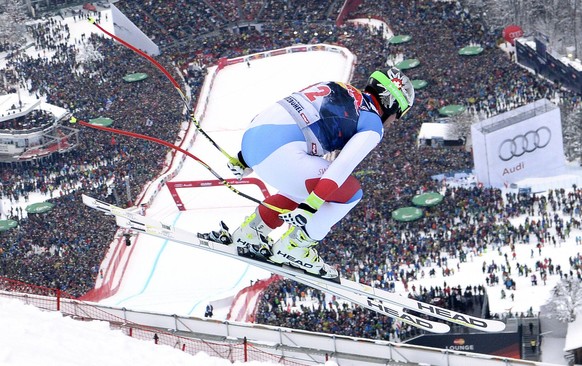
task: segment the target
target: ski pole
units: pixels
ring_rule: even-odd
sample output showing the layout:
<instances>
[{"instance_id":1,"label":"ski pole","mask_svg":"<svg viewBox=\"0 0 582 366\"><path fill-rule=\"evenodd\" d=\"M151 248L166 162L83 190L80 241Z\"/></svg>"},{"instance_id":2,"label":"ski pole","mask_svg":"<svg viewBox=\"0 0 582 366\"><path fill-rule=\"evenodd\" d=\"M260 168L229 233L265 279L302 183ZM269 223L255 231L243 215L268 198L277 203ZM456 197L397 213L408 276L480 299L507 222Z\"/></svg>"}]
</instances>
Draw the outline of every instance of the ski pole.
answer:
<instances>
[{"instance_id":1,"label":"ski pole","mask_svg":"<svg viewBox=\"0 0 582 366\"><path fill-rule=\"evenodd\" d=\"M257 199L240 191L222 177L206 163L190 152L180 147L158 138L124 130L88 123L73 116L72 116L69 121L72 124L79 124L87 127L105 131L117 134L141 139L159 144L180 152L193 159L199 163L218 179L222 184L238 195L251 201L268 208L279 213L286 213L290 210L283 209L265 202Z\"/></svg>"},{"instance_id":2,"label":"ski pole","mask_svg":"<svg viewBox=\"0 0 582 366\"><path fill-rule=\"evenodd\" d=\"M97 27L102 32L132 51L143 57L156 67L160 71L161 71L172 84L178 92L190 117L191 122L195 125L196 129L217 149L229 160L229 162L236 165L239 162L237 158L232 156L218 145L202 128L195 116L194 111L190 108L189 101L176 79L169 73L169 71L153 58L146 53L105 29L97 23L94 17L90 17L89 22Z\"/></svg>"}]
</instances>

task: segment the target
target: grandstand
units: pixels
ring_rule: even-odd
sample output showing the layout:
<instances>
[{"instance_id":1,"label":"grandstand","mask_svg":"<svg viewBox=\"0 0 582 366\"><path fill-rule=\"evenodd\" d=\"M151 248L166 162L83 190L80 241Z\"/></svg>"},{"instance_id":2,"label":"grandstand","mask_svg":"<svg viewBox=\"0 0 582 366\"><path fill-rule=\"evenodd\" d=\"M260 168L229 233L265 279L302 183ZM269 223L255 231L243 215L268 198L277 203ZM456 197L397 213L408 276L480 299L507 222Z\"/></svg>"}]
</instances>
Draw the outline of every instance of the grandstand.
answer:
<instances>
[{"instance_id":1,"label":"grandstand","mask_svg":"<svg viewBox=\"0 0 582 366\"><path fill-rule=\"evenodd\" d=\"M63 124L68 124L68 113L66 109L37 100L31 99L26 92L21 98L20 92L0 96L0 161L5 163L29 161L48 157L54 153L64 153L78 146L78 130Z\"/></svg>"}]
</instances>

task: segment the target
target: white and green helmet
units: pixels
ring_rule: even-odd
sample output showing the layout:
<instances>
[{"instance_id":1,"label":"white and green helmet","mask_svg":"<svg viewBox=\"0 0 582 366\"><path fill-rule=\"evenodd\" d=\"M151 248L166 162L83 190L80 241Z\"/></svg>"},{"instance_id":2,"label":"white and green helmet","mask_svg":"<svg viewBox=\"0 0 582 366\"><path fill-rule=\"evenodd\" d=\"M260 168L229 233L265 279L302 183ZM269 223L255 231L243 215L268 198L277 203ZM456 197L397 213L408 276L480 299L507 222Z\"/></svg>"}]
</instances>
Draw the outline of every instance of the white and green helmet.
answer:
<instances>
[{"instance_id":1,"label":"white and green helmet","mask_svg":"<svg viewBox=\"0 0 582 366\"><path fill-rule=\"evenodd\" d=\"M412 83L408 77L402 73L402 71L394 67L392 67L385 71L378 70L372 73L364 90L376 97L381 105L383 114L381 117L384 122L391 114L396 114L398 119L408 112L414 103L415 93Z\"/></svg>"}]
</instances>

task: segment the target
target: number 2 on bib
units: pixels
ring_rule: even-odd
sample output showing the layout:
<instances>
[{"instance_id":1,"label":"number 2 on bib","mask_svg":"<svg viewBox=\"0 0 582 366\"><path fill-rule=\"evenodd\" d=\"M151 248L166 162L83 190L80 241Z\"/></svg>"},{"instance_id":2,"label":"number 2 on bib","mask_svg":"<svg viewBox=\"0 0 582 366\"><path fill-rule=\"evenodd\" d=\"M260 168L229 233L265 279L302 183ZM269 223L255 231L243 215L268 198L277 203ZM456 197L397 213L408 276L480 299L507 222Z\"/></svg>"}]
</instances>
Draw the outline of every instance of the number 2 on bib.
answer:
<instances>
[{"instance_id":1,"label":"number 2 on bib","mask_svg":"<svg viewBox=\"0 0 582 366\"><path fill-rule=\"evenodd\" d=\"M324 97L330 94L331 93L331 89L326 85L315 85L307 88L301 91L310 102L314 102L318 97Z\"/></svg>"}]
</instances>

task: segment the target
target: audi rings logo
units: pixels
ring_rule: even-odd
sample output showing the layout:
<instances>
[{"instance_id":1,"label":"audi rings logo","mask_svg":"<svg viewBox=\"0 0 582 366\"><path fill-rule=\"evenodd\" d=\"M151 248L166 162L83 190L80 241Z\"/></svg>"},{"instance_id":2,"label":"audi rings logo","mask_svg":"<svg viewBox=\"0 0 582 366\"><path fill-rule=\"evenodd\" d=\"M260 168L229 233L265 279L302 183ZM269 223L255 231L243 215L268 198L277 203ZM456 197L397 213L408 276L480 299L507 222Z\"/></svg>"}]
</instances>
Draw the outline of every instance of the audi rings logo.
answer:
<instances>
[{"instance_id":1,"label":"audi rings logo","mask_svg":"<svg viewBox=\"0 0 582 366\"><path fill-rule=\"evenodd\" d=\"M502 142L499 147L499 158L503 161L508 161L515 157L520 157L526 153L530 153L538 149L545 148L551 140L551 130L547 127L543 126L535 130L529 131L524 134L520 134L511 139L507 139Z\"/></svg>"}]
</instances>

